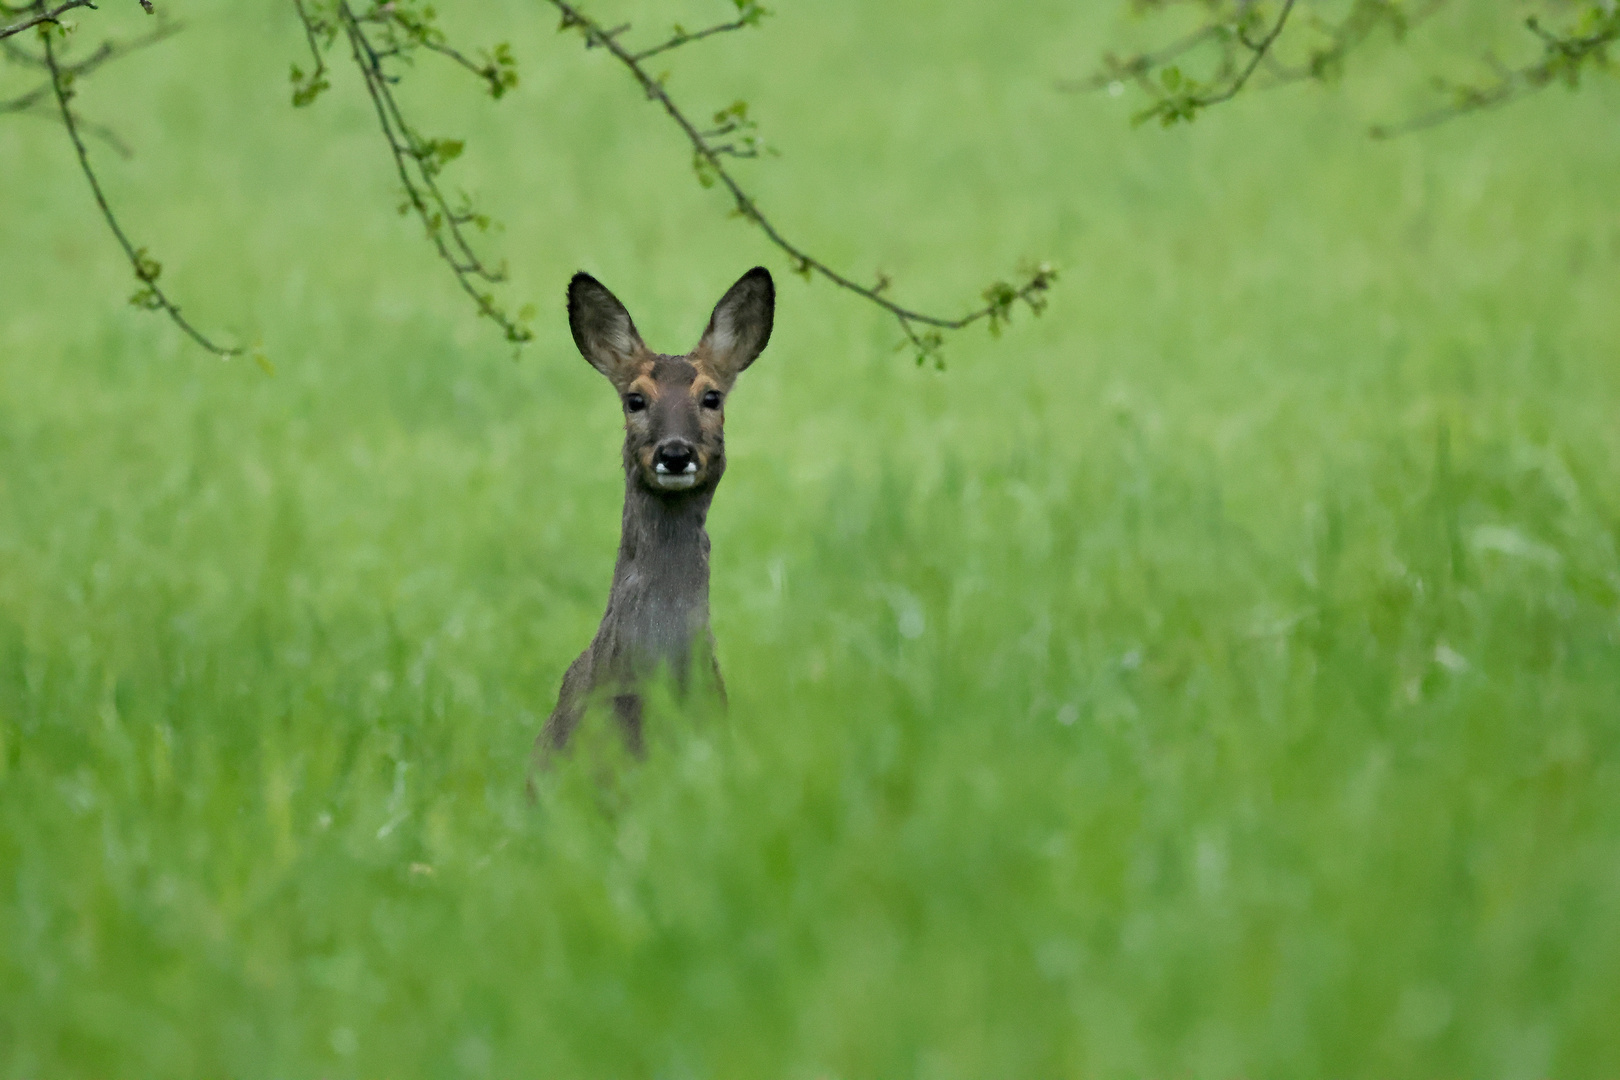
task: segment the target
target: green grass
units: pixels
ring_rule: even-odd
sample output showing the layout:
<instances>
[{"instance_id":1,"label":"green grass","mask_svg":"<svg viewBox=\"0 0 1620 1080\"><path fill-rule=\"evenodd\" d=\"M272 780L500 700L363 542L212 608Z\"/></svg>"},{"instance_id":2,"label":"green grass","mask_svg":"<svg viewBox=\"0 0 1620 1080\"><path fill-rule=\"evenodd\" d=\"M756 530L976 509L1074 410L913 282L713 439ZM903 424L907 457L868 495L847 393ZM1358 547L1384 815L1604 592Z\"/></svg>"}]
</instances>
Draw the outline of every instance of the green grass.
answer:
<instances>
[{"instance_id":1,"label":"green grass","mask_svg":"<svg viewBox=\"0 0 1620 1080\"><path fill-rule=\"evenodd\" d=\"M498 106L428 67L411 99L470 148L453 173L503 219L516 299L541 302L538 343L515 363L403 223L358 89L346 77L310 112L287 108L286 66L301 44L282 3L199 12L181 38L97 74L81 100L138 149L127 166L98 151L113 195L197 324L262 342L278 373L201 356L160 320L120 305L132 288L57 131L27 118L0 123L0 985L0 1076L793 1078L1607 1076L1620 1065L1620 256L1614 87L1596 86L1388 144L1358 134L1397 94L1383 81L1242 100L1183 130L1130 129L1127 102L1057 95L1050 85L1119 39L1114 6L788 4L756 34L695 46L670 83L702 109L747 96L785 156L746 170L770 211L839 266L895 273L904 296L949 309L1027 256L1053 258L1065 272L1047 317L952 339L946 374L913 369L878 312L820 285L808 287L689 175L680 142L616 69L516 0L453 13L472 41L512 38L525 82ZM573 351L559 304L568 273L586 267L622 296L655 349L689 348L719 292L756 261L779 274L777 334L729 408L731 467L712 514L715 628L733 705L724 720L665 713L641 764L599 742L523 796L529 745L603 607L618 530L618 418L609 388ZM139 27L136 5L105 5L80 23ZM690 2L678 17L696 26L726 5Z\"/></svg>"}]
</instances>

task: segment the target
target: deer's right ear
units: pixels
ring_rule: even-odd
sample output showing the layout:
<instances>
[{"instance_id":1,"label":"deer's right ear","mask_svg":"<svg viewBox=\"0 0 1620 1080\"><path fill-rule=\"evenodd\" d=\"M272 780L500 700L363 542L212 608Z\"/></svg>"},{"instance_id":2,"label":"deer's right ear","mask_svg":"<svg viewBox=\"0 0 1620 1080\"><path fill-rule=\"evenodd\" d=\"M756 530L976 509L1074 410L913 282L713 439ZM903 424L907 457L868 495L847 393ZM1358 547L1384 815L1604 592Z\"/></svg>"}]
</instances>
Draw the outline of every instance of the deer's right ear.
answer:
<instances>
[{"instance_id":1,"label":"deer's right ear","mask_svg":"<svg viewBox=\"0 0 1620 1080\"><path fill-rule=\"evenodd\" d=\"M640 361L648 352L626 309L608 289L590 275L581 272L574 275L568 287L568 312L570 326L576 345L584 358L619 388L630 382Z\"/></svg>"}]
</instances>

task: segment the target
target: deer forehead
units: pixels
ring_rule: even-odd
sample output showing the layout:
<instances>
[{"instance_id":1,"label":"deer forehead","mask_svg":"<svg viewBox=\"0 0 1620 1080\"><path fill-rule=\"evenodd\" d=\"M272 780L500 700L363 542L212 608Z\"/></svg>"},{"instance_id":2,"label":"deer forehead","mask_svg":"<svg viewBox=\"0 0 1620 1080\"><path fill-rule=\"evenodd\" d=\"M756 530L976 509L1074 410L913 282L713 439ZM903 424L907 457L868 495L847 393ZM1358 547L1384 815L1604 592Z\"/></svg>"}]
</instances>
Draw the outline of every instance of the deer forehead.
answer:
<instances>
[{"instance_id":1,"label":"deer forehead","mask_svg":"<svg viewBox=\"0 0 1620 1080\"><path fill-rule=\"evenodd\" d=\"M641 364L626 389L641 394L651 400L656 400L667 394L685 393L696 399L710 390L720 389L720 384L706 362L699 358L668 356L656 356Z\"/></svg>"}]
</instances>

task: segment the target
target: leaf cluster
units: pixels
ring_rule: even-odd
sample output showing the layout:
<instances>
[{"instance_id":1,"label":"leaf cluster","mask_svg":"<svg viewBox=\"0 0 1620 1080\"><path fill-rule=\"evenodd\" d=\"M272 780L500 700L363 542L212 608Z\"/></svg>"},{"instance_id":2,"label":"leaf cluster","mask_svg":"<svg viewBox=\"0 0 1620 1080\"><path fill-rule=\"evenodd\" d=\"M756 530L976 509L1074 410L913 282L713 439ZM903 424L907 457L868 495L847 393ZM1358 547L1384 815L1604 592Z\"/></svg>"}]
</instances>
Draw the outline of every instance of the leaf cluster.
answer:
<instances>
[{"instance_id":1,"label":"leaf cluster","mask_svg":"<svg viewBox=\"0 0 1620 1080\"><path fill-rule=\"evenodd\" d=\"M1116 96L1132 83L1150 100L1132 116L1134 124L1155 120L1166 127L1196 119L1206 108L1228 101L1247 88L1267 88L1299 82L1333 84L1344 77L1351 57L1380 36L1399 46L1448 4L1448 0L1356 0L1308 5L1292 0L1129 0L1128 9L1138 17L1160 16L1174 9L1197 8L1200 20L1193 31L1158 48L1126 56L1106 54L1096 73L1059 85L1070 90L1106 89ZM1401 122L1375 126L1370 133L1379 138L1438 124L1465 114L1501 105L1559 82L1574 89L1590 71L1612 72L1608 49L1620 35L1620 11L1612 0L1533 0L1538 10L1521 21L1540 46L1540 55L1513 67L1488 54L1482 59L1487 77L1462 83L1435 77L1432 87L1441 101L1436 107ZM1513 18L1504 5L1503 18Z\"/></svg>"}]
</instances>

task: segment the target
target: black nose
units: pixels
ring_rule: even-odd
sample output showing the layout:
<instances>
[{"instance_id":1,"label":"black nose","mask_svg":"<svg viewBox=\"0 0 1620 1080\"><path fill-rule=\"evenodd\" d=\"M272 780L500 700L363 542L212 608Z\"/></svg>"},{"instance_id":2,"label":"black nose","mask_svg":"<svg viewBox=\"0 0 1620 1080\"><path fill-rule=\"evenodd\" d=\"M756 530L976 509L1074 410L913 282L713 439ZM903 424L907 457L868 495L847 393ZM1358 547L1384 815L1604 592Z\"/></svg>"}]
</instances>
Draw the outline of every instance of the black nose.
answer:
<instances>
[{"instance_id":1,"label":"black nose","mask_svg":"<svg viewBox=\"0 0 1620 1080\"><path fill-rule=\"evenodd\" d=\"M693 446L684 439L675 438L664 441L658 446L656 454L656 464L669 473L683 473L694 459L695 453Z\"/></svg>"}]
</instances>

